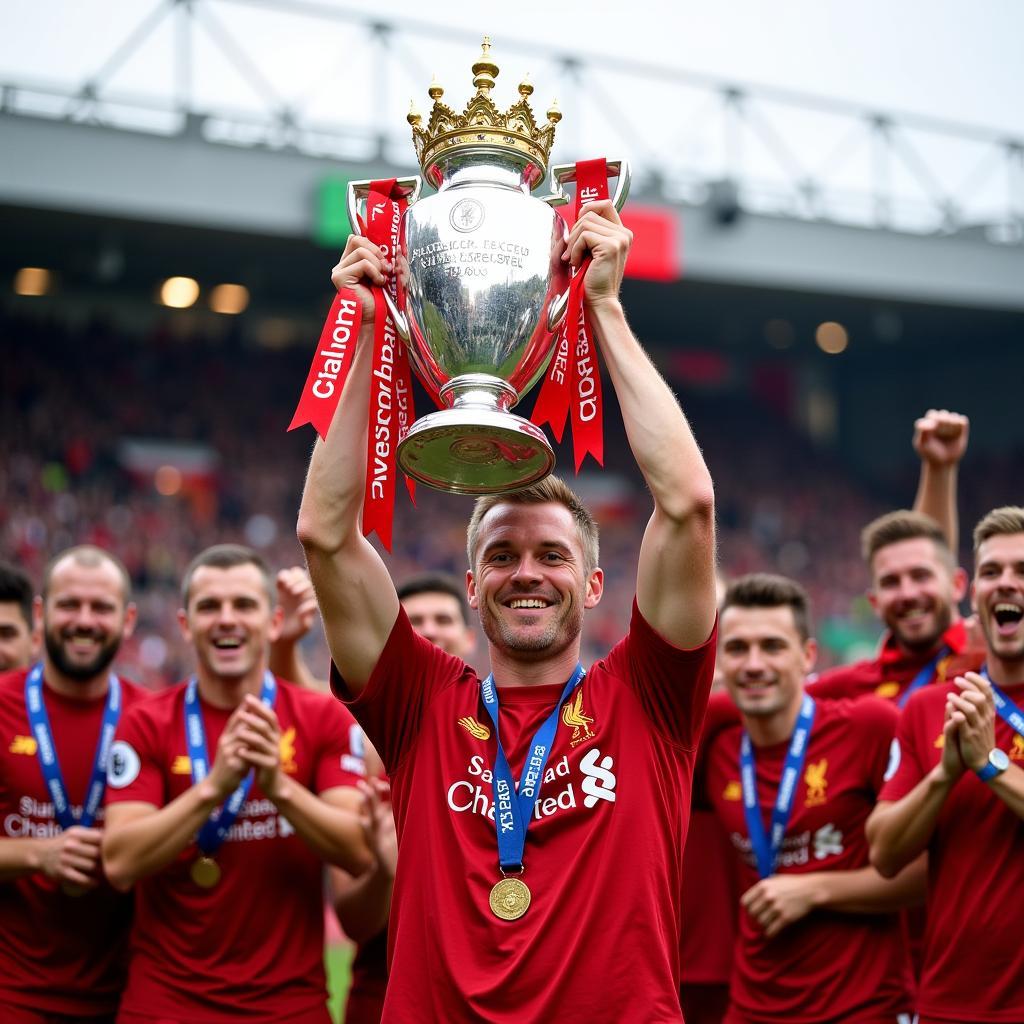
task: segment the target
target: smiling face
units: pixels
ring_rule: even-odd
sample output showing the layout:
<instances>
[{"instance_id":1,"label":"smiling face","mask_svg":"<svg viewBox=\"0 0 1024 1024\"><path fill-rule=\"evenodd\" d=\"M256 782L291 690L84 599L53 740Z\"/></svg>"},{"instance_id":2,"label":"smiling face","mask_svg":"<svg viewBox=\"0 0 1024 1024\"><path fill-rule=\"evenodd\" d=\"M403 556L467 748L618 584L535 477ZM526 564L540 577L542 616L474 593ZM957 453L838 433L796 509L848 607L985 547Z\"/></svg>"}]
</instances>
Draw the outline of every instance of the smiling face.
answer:
<instances>
[{"instance_id":1,"label":"smiling face","mask_svg":"<svg viewBox=\"0 0 1024 1024\"><path fill-rule=\"evenodd\" d=\"M199 664L209 676L228 682L236 682L256 672L261 672L265 666L270 644L276 638L280 625L281 613L279 608L272 608L264 576L256 565L249 563L223 569L201 564L192 574L188 590L188 607L179 612L179 621L186 640L194 646Z\"/></svg>"},{"instance_id":2,"label":"smiling face","mask_svg":"<svg viewBox=\"0 0 1024 1024\"><path fill-rule=\"evenodd\" d=\"M447 653L464 659L472 649L474 641L473 631L463 618L463 608L458 599L450 594L439 591L425 591L401 598L401 603L407 614L413 629Z\"/></svg>"},{"instance_id":3,"label":"smiling face","mask_svg":"<svg viewBox=\"0 0 1024 1024\"><path fill-rule=\"evenodd\" d=\"M1006 662L1024 662L1024 532L992 535L978 546L976 557L976 568L972 588L972 606L977 614L990 653Z\"/></svg>"},{"instance_id":4,"label":"smiling face","mask_svg":"<svg viewBox=\"0 0 1024 1024\"><path fill-rule=\"evenodd\" d=\"M868 596L877 613L902 647L910 651L928 651L935 647L956 616L956 607L966 591L966 575L962 569L952 567L933 541L926 537L916 537L886 545L875 552L871 562L873 584Z\"/></svg>"},{"instance_id":5,"label":"smiling face","mask_svg":"<svg viewBox=\"0 0 1024 1024\"><path fill-rule=\"evenodd\" d=\"M815 661L816 647L814 640L804 640L796 625L792 609L787 605L771 607L746 607L731 604L721 615L718 662L728 693L743 715L765 718L790 712L802 699L804 679Z\"/></svg>"},{"instance_id":6,"label":"smiling face","mask_svg":"<svg viewBox=\"0 0 1024 1024\"><path fill-rule=\"evenodd\" d=\"M517 656L550 656L560 653L577 640L581 632L584 610L598 604L603 588L603 573L599 568L586 572L581 541L573 516L565 505L555 502L528 504L500 503L491 508L481 521L474 569L467 575L470 606L479 610L483 631L492 645Z\"/></svg>"},{"instance_id":7,"label":"smiling face","mask_svg":"<svg viewBox=\"0 0 1024 1024\"><path fill-rule=\"evenodd\" d=\"M119 570L113 563L103 559L82 563L72 555L55 563L47 581L45 598L37 601L37 614L41 613L43 636L46 654L53 667L69 680L87 683L104 673L112 662L122 642L133 630L136 615L134 605L126 603L124 580Z\"/></svg>"}]
</instances>

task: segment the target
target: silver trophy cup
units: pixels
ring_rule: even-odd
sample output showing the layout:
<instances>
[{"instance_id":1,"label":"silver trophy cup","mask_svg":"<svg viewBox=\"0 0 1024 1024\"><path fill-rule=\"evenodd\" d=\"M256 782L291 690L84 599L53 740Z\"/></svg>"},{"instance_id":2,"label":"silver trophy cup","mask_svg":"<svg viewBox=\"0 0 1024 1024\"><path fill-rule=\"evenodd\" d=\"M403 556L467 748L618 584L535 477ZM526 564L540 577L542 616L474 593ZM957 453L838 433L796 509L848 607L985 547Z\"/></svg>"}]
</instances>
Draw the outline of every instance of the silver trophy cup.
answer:
<instances>
[{"instance_id":1,"label":"silver trophy cup","mask_svg":"<svg viewBox=\"0 0 1024 1024\"><path fill-rule=\"evenodd\" d=\"M509 411L543 374L552 355L568 299L569 267L562 259L569 230L554 208L569 201L560 186L574 177L574 164L552 167L550 194L538 199L529 195L536 178L536 164L509 148L485 145L440 156L430 167L437 194L418 200L420 178L399 179L412 203L405 213L397 270L404 313L384 289L385 302L419 375L436 389L447 407L416 420L398 449L398 462L406 474L431 487L462 494L498 493L524 487L548 475L556 462L551 446L540 427ZM360 181L349 184L349 222L357 225L371 182ZM609 173L618 176L614 202L620 210L627 196L630 176L627 161L609 162Z\"/></svg>"}]
</instances>

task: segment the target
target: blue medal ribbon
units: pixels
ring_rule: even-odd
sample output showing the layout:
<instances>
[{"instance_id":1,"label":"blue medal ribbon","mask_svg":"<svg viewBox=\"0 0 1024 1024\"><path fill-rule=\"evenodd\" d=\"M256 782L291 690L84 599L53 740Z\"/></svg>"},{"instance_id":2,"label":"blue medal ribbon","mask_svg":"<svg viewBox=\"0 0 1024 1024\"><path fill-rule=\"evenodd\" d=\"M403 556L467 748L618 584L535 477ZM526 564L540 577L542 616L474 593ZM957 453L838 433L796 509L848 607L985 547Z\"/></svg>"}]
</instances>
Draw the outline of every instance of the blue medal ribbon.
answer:
<instances>
[{"instance_id":1,"label":"blue medal ribbon","mask_svg":"<svg viewBox=\"0 0 1024 1024\"><path fill-rule=\"evenodd\" d=\"M1019 735L1024 736L1024 713L1012 699L1004 693L1001 689L989 676L987 666L983 666L979 672L990 684L992 688L994 701L997 713Z\"/></svg>"},{"instance_id":2,"label":"blue medal ribbon","mask_svg":"<svg viewBox=\"0 0 1024 1024\"><path fill-rule=\"evenodd\" d=\"M37 759L54 806L54 814L62 829L66 830L76 825L89 828L94 822L105 792L110 750L122 708L119 677L111 673L109 677L107 700L89 782L80 817L76 818L70 804L64 779L61 771L43 695L43 667L41 663L35 665L27 675L25 683L25 700L28 720L37 745Z\"/></svg>"},{"instance_id":3,"label":"blue medal ribbon","mask_svg":"<svg viewBox=\"0 0 1024 1024\"><path fill-rule=\"evenodd\" d=\"M774 874L779 851L792 811L797 785L806 755L815 712L815 702L809 694L805 694L791 738L771 818L770 837L766 834L757 795L755 758L749 734L744 730L741 740L740 765L744 810L749 836L756 858L759 876L764 879Z\"/></svg>"},{"instance_id":4,"label":"blue medal ribbon","mask_svg":"<svg viewBox=\"0 0 1024 1024\"><path fill-rule=\"evenodd\" d=\"M951 654L952 650L947 646L943 646L939 651L917 674L897 702L898 708L902 710L911 696L922 687L930 682L934 676L938 665L941 660Z\"/></svg>"},{"instance_id":5,"label":"blue medal ribbon","mask_svg":"<svg viewBox=\"0 0 1024 1024\"><path fill-rule=\"evenodd\" d=\"M517 792L509 763L500 739L499 726L499 700L492 673L480 683L482 701L493 723L497 750L493 774L493 789L495 805L495 823L497 836L500 868L503 873L522 872L526 837L542 781L544 770L557 729L559 710L585 675L582 665L578 663L554 708L535 733L525 760Z\"/></svg>"},{"instance_id":6,"label":"blue medal ribbon","mask_svg":"<svg viewBox=\"0 0 1024 1024\"><path fill-rule=\"evenodd\" d=\"M212 857L223 844L247 797L254 780L255 770L250 770L236 789L219 809L214 810L198 832L196 844L205 857ZM185 691L185 730L193 783L199 783L208 775L210 767L201 707L198 698L198 687L196 677L191 677ZM271 672L265 671L259 700L270 707L274 706L277 690L276 680Z\"/></svg>"}]
</instances>

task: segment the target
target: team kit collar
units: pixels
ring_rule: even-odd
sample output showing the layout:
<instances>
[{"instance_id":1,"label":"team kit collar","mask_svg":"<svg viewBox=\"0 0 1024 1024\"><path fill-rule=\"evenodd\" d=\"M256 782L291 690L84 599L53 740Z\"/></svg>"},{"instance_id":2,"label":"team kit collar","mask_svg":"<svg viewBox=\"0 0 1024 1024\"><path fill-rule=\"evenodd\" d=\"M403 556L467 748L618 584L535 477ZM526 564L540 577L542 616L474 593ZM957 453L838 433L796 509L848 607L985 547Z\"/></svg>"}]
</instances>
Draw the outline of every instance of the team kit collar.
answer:
<instances>
[{"instance_id":1,"label":"team kit collar","mask_svg":"<svg viewBox=\"0 0 1024 1024\"><path fill-rule=\"evenodd\" d=\"M577 663L552 710L539 727L530 743L517 789L508 760L501 743L499 727L499 697L492 673L480 682L481 699L494 727L496 754L493 772L494 815L499 857L499 869L503 877L492 887L489 898L491 911L502 920L511 921L523 917L531 902L531 892L523 880L525 841L542 783L544 771L557 730L559 709L586 675L582 663Z\"/></svg>"},{"instance_id":2,"label":"team kit collar","mask_svg":"<svg viewBox=\"0 0 1024 1024\"><path fill-rule=\"evenodd\" d=\"M921 663L919 655L912 655L900 648L893 633L887 632L884 637L878 659L881 665L887 668L903 665L913 665ZM962 619L951 624L940 638L940 650L946 649L946 654L961 654L967 649L967 635L965 623ZM928 661L932 656L926 656ZM941 655L937 660L941 661Z\"/></svg>"},{"instance_id":3,"label":"team kit collar","mask_svg":"<svg viewBox=\"0 0 1024 1024\"><path fill-rule=\"evenodd\" d=\"M760 806L757 795L755 755L749 734L744 728L740 748L740 771L744 811L749 837L756 859L758 874L763 879L774 874L780 849L792 812L798 782L806 755L815 714L815 700L805 693L791 737L771 817L770 832L766 834Z\"/></svg>"},{"instance_id":4,"label":"team kit collar","mask_svg":"<svg viewBox=\"0 0 1024 1024\"><path fill-rule=\"evenodd\" d=\"M253 784L255 771L251 769L221 807L214 810L198 832L196 842L200 855L189 871L194 882L202 888L212 888L220 881L222 871L214 857L223 844L243 805ZM199 700L197 679L193 675L186 686L184 696L186 745L188 750L193 785L203 781L209 773L210 765L202 712ZM267 706L273 708L277 693L277 683L271 671L264 671L260 699Z\"/></svg>"}]
</instances>

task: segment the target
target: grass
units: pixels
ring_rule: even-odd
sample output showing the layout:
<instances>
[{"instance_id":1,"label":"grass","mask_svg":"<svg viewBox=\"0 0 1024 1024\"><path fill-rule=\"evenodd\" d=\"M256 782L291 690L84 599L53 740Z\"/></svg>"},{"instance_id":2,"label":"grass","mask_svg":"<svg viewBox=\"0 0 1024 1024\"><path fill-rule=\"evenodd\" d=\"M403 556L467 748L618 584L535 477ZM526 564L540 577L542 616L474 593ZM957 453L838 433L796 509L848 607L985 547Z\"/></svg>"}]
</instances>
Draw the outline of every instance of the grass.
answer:
<instances>
[{"instance_id":1,"label":"grass","mask_svg":"<svg viewBox=\"0 0 1024 1024\"><path fill-rule=\"evenodd\" d=\"M344 1007L350 982L350 969L354 948L350 943L330 944L325 947L325 965L329 997L328 1006L333 1019L338 1024L343 1024Z\"/></svg>"}]
</instances>

